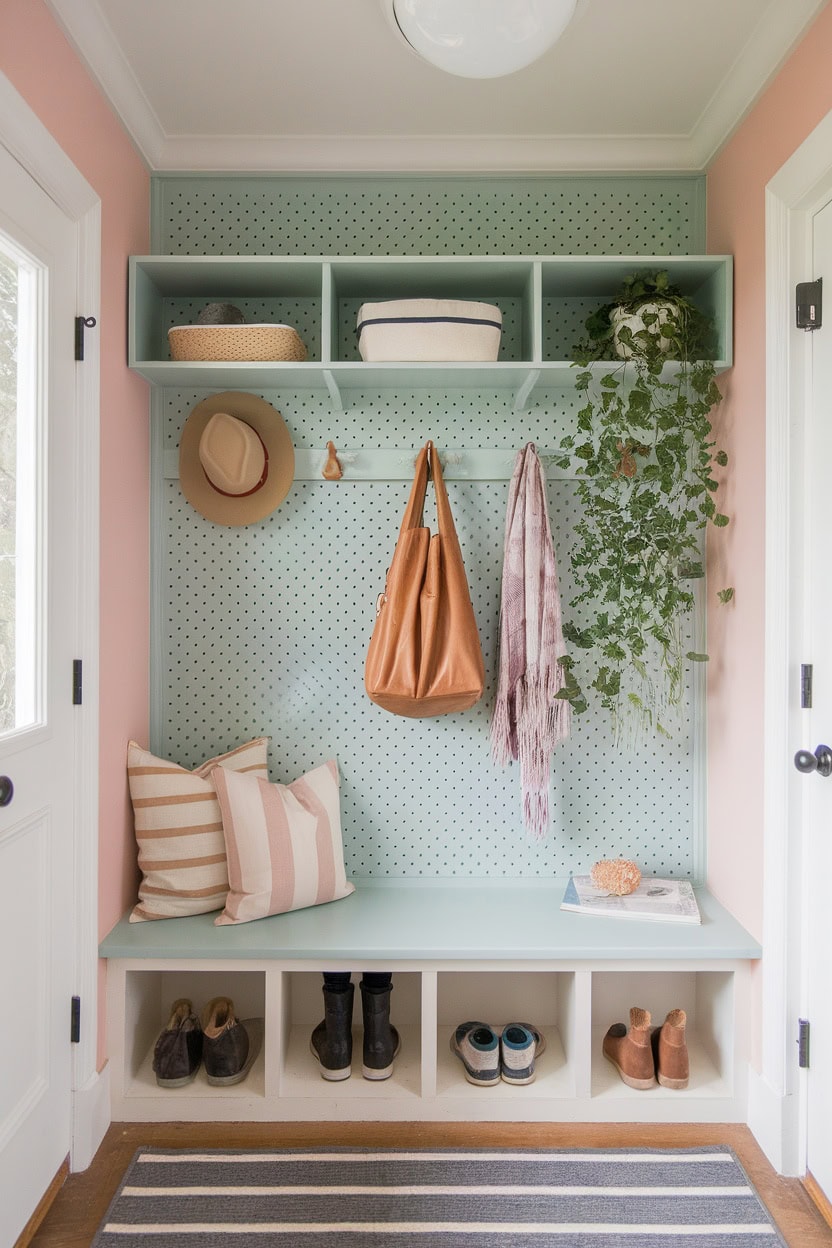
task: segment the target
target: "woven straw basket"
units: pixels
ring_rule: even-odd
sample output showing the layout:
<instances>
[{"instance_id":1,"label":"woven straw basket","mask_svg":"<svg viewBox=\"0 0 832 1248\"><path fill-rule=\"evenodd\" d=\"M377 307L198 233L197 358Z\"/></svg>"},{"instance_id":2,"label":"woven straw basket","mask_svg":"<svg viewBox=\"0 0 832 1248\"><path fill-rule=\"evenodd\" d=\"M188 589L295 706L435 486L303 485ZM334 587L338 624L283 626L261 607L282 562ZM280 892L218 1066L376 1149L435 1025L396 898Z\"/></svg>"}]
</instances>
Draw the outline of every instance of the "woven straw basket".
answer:
<instances>
[{"instance_id":1,"label":"woven straw basket","mask_svg":"<svg viewBox=\"0 0 832 1248\"><path fill-rule=\"evenodd\" d=\"M171 328L168 332L171 354L174 361L304 361L307 357L307 350L297 333L291 326L279 324L247 324L243 325L188 325Z\"/></svg>"}]
</instances>

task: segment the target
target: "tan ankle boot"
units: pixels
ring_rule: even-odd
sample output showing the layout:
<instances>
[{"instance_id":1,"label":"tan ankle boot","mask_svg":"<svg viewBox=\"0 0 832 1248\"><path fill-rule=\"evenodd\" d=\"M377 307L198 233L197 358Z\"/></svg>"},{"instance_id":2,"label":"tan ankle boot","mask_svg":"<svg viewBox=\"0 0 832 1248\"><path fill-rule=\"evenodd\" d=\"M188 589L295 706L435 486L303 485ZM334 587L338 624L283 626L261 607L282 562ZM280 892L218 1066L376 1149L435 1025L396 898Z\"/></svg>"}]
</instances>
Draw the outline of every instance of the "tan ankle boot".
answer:
<instances>
[{"instance_id":1,"label":"tan ankle boot","mask_svg":"<svg viewBox=\"0 0 832 1248\"><path fill-rule=\"evenodd\" d=\"M681 1009L674 1009L667 1014L664 1024L653 1033L652 1042L656 1072L659 1084L670 1089L682 1090L689 1085L689 1060L686 1042L686 1012Z\"/></svg>"},{"instance_id":2,"label":"tan ankle boot","mask_svg":"<svg viewBox=\"0 0 832 1248\"><path fill-rule=\"evenodd\" d=\"M624 1023L613 1024L605 1035L603 1043L603 1054L617 1069L624 1083L637 1090L645 1090L655 1086L655 1065L650 1040L651 1019L650 1012L634 1006L629 1013L630 1023L629 1034Z\"/></svg>"}]
</instances>

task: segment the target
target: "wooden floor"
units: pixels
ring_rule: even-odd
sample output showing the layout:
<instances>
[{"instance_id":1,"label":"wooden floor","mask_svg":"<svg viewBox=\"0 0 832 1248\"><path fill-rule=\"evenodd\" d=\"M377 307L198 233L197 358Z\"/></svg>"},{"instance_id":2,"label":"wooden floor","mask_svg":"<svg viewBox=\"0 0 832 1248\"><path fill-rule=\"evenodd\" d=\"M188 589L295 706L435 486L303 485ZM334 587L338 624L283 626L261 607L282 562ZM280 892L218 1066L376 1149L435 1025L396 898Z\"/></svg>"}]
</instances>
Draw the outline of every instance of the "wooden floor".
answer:
<instances>
[{"instance_id":1,"label":"wooden floor","mask_svg":"<svg viewBox=\"0 0 832 1248\"><path fill-rule=\"evenodd\" d=\"M790 1248L832 1248L832 1230L822 1218L798 1179L783 1179L774 1172L747 1127L735 1124L643 1125L581 1124L393 1123L221 1124L172 1123L166 1124L113 1124L88 1171L69 1177L31 1242L32 1248L88 1248L134 1151L142 1145L176 1148L203 1147L290 1147L340 1145L387 1147L497 1146L514 1147L678 1147L726 1143L734 1149Z\"/></svg>"}]
</instances>

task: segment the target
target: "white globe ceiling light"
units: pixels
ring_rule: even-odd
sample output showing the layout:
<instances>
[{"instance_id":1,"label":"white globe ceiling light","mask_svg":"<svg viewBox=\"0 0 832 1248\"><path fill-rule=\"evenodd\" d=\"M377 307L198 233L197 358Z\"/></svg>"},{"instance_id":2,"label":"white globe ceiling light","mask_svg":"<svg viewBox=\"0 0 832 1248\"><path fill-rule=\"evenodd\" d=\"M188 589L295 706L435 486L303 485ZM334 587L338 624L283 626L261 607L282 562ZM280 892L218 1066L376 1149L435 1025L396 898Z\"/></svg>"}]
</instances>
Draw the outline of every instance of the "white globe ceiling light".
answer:
<instances>
[{"instance_id":1,"label":"white globe ceiling light","mask_svg":"<svg viewBox=\"0 0 832 1248\"><path fill-rule=\"evenodd\" d=\"M494 78L512 73L534 62L557 41L575 13L578 0L387 0L392 18L406 41L420 57L442 70L460 76L472 78Z\"/></svg>"}]
</instances>

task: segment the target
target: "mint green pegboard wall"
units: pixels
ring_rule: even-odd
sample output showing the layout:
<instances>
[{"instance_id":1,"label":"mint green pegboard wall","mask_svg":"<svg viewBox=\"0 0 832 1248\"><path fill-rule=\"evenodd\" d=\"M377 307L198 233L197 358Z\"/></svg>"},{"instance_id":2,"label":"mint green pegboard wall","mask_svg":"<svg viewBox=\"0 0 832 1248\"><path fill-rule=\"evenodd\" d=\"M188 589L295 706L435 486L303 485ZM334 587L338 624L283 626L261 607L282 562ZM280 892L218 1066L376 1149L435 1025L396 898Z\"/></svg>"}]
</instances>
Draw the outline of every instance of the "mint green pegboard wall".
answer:
<instances>
[{"instance_id":1,"label":"mint green pegboard wall","mask_svg":"<svg viewBox=\"0 0 832 1248\"><path fill-rule=\"evenodd\" d=\"M153 179L152 248L156 254L269 254L281 255L424 254L693 254L705 252L704 177L696 176L480 178L380 177L252 177L161 175Z\"/></svg>"},{"instance_id":2,"label":"mint green pegboard wall","mask_svg":"<svg viewBox=\"0 0 832 1248\"><path fill-rule=\"evenodd\" d=\"M487 685L483 700L468 714L423 721L398 719L371 705L363 690L363 658L408 491L406 482L296 482L282 506L262 524L241 528L215 527L193 511L161 467L193 405L208 392L164 389L153 392L154 486L153 748L189 767L254 735L269 734L271 778L286 783L328 757L337 756L342 774L342 816L347 870L356 876L550 876L585 870L599 857L626 854L648 871L700 878L703 872L701 687L688 688L672 740L646 738L634 747L615 748L606 718L592 713L575 719L572 738L555 754L551 829L543 843L530 843L522 830L517 766L500 771L489 762L488 728L496 680L497 633L507 482L451 481L449 488L486 659ZM154 248L159 253L407 254L694 253L702 250L701 178L397 179L164 176L154 179ZM518 415L506 394L477 391L351 392L344 412L335 417L328 401L311 392L261 392L284 414L296 448L322 448L330 437L341 447L410 449L432 437L440 447L516 449L531 440L553 446L575 417L576 395L552 392ZM571 592L567 553L574 513L571 482L549 483L550 511L564 598ZM562 315L545 331L568 342L586 310L577 299L566 326ZM171 308L171 321L190 319L185 304Z\"/></svg>"}]
</instances>

